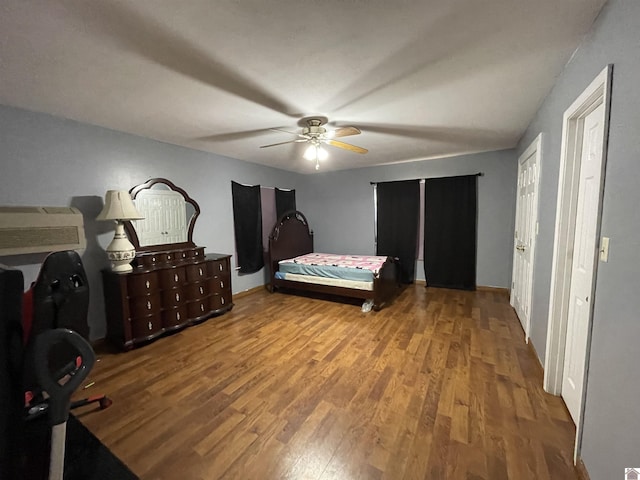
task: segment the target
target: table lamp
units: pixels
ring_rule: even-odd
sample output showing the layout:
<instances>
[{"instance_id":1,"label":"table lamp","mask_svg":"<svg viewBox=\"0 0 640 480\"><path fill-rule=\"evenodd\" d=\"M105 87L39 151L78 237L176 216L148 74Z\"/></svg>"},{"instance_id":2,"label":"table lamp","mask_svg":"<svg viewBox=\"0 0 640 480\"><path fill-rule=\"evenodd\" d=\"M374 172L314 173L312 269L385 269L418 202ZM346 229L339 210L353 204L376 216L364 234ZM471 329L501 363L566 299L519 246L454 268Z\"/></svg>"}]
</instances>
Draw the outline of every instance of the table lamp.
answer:
<instances>
[{"instance_id":1,"label":"table lamp","mask_svg":"<svg viewBox=\"0 0 640 480\"><path fill-rule=\"evenodd\" d=\"M116 228L114 238L106 248L107 255L111 263L112 272L124 273L132 271L132 267L130 263L135 257L135 248L132 243L128 239L124 229L124 221L144 219L137 210L131 198L130 194L126 191L109 190L106 194L104 207L95 220L104 221L110 220L116 222Z\"/></svg>"}]
</instances>

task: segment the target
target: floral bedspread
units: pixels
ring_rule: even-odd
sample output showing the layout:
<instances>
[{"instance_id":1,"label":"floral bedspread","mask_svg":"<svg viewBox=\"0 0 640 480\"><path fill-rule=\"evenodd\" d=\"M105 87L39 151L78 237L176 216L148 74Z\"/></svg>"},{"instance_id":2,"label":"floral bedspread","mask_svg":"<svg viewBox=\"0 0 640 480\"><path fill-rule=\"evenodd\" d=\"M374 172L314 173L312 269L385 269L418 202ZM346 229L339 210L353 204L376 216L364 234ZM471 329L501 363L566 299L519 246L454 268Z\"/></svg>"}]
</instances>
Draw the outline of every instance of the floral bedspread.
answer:
<instances>
[{"instance_id":1,"label":"floral bedspread","mask_svg":"<svg viewBox=\"0 0 640 480\"><path fill-rule=\"evenodd\" d=\"M287 260L283 260L278 263L294 263L303 265L322 266L329 266L350 268L367 270L372 271L374 275L377 274L387 259L385 256L371 256L349 255L344 255L320 253L311 253Z\"/></svg>"}]
</instances>

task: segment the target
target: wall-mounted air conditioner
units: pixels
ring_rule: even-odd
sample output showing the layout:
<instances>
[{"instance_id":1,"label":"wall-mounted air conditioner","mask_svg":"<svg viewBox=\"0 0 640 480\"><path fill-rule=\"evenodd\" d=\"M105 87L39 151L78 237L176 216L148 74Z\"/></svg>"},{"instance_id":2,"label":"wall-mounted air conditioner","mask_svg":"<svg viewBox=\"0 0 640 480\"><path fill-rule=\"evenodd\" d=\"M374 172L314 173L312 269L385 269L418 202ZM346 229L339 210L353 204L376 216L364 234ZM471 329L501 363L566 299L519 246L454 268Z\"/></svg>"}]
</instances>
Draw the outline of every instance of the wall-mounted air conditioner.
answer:
<instances>
[{"instance_id":1,"label":"wall-mounted air conditioner","mask_svg":"<svg viewBox=\"0 0 640 480\"><path fill-rule=\"evenodd\" d=\"M84 249L86 245L82 214L78 209L70 207L0 206L0 256L45 252Z\"/></svg>"}]
</instances>

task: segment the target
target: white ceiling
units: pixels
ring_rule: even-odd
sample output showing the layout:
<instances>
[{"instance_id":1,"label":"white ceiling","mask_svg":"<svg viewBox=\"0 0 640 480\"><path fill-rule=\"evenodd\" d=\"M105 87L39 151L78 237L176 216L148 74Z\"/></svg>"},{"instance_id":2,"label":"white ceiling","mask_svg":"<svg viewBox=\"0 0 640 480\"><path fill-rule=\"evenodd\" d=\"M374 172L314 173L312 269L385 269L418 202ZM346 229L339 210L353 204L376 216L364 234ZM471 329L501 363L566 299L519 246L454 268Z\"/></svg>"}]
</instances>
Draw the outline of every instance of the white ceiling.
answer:
<instances>
[{"instance_id":1,"label":"white ceiling","mask_svg":"<svg viewBox=\"0 0 640 480\"><path fill-rule=\"evenodd\" d=\"M606 0L121 0L2 0L0 7L0 103L43 112L167 142L279 168L306 173L314 172L314 164L302 159L303 147L300 143L261 149L262 145L292 140L297 137L270 128L300 132L303 118L319 114L329 119L329 126L357 126L363 134L340 139L370 150L364 155L329 147L330 158L322 163L321 170L336 170L514 147L558 75Z\"/></svg>"}]
</instances>

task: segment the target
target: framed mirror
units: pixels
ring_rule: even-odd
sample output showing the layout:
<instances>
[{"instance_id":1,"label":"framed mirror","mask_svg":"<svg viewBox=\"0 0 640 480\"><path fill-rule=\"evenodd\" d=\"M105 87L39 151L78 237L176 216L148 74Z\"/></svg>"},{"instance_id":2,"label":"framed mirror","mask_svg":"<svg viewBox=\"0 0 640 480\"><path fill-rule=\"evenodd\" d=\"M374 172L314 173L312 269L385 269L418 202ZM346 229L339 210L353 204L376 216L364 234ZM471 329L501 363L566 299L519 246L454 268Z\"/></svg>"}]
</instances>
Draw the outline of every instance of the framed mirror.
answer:
<instances>
[{"instance_id":1,"label":"framed mirror","mask_svg":"<svg viewBox=\"0 0 640 480\"><path fill-rule=\"evenodd\" d=\"M137 251L158 251L194 247L192 236L196 220L200 213L199 205L181 188L164 178L154 178L132 188L130 193L136 207L144 219L125 222L125 228L130 240L134 245Z\"/></svg>"}]
</instances>

